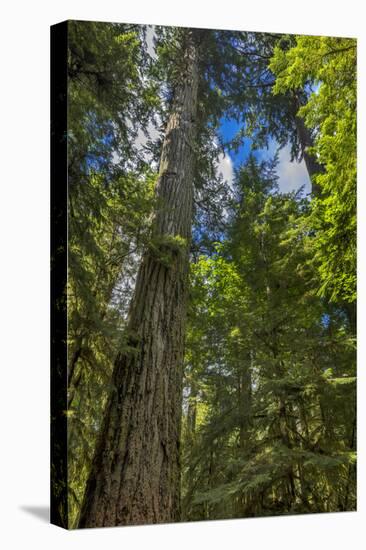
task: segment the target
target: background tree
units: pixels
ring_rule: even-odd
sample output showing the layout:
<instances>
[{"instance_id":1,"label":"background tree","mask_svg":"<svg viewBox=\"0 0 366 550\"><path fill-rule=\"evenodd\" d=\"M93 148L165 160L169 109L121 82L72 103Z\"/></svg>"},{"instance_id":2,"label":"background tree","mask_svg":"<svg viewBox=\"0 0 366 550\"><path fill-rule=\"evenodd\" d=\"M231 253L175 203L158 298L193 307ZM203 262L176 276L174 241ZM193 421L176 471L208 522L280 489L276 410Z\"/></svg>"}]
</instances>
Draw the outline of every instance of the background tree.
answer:
<instances>
[{"instance_id":1,"label":"background tree","mask_svg":"<svg viewBox=\"0 0 366 550\"><path fill-rule=\"evenodd\" d=\"M271 165L259 165L251 158L237 175L238 206L234 207L229 235L213 256L200 259L193 271L193 298L187 344L186 388L183 498L184 518L189 519L212 519L303 512L332 511L355 508L355 359L352 329L342 310L333 306L317 296L313 268L309 260L313 252L314 239L308 236L304 222L310 205L293 194L283 195L276 190L276 178ZM192 431L191 411L195 407L195 427Z\"/></svg>"},{"instance_id":2,"label":"background tree","mask_svg":"<svg viewBox=\"0 0 366 550\"><path fill-rule=\"evenodd\" d=\"M285 53L277 48L270 66L277 76L276 84L274 89L275 93L294 89L310 81L315 84L316 88L298 114L303 117L307 127L318 128L313 150L319 161L325 168L323 173L317 175L316 182L321 191L320 199L313 203L311 223L317 233L316 244L316 260L321 280L320 293L334 301L341 301L352 306L348 307L355 329L355 308L351 305L355 302L356 284L356 79L356 40L346 38L312 37L302 36L296 38L296 45Z\"/></svg>"},{"instance_id":3,"label":"background tree","mask_svg":"<svg viewBox=\"0 0 366 550\"><path fill-rule=\"evenodd\" d=\"M227 143L228 148L238 148L246 138L250 140L252 149L261 149L274 144L279 148L289 146L291 161L299 162L304 161L311 183L312 193L315 197L319 192L315 176L323 171L322 165L312 151L317 126L307 125L299 114L299 110L306 102L312 90L311 86L312 80L305 80L290 88L276 89L276 94L272 94L276 83L276 78L271 61L275 51L284 54L296 44L296 36L268 33L232 32L230 37L231 47L231 58L229 51L225 59L227 63L238 55L242 57L241 70L236 72L235 77L231 84L230 91L227 98L228 108L228 116L239 124L239 130L232 140Z\"/></svg>"},{"instance_id":4,"label":"background tree","mask_svg":"<svg viewBox=\"0 0 366 550\"><path fill-rule=\"evenodd\" d=\"M69 21L68 26L68 168L69 182L68 205L68 282L67 289L68 311L68 457L69 489L69 525L74 525L78 514L106 398L109 392L114 359L120 346L125 320L130 286L136 274L136 260L149 233L149 218L152 207L152 193L156 176L149 166L139 156L136 146L137 124L147 126L152 107L157 104L153 83L142 78L148 63L144 46L144 29L137 26Z\"/></svg>"}]
</instances>

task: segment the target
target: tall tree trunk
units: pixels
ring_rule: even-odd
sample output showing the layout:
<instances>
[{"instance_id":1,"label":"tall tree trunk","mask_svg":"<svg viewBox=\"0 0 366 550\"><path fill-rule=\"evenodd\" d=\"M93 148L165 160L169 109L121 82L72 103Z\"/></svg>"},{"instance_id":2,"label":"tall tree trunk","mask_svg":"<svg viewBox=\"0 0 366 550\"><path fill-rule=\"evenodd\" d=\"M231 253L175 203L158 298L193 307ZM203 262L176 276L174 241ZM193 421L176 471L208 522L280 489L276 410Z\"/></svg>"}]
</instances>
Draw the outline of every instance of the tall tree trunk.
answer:
<instances>
[{"instance_id":1,"label":"tall tree trunk","mask_svg":"<svg viewBox=\"0 0 366 550\"><path fill-rule=\"evenodd\" d=\"M196 31L186 29L182 43L182 69L175 91L173 103L167 123L160 161L159 177L156 189L157 205L154 222L154 245L144 253L137 278L135 293L130 306L128 328L130 352L122 351L116 359L113 377L114 390L109 399L82 505L79 527L107 526L178 521L180 513L180 452L179 448L181 415L183 355L187 292L188 256L192 221L193 175L195 124L197 105L198 73L198 57L195 37Z\"/></svg>"}]
</instances>

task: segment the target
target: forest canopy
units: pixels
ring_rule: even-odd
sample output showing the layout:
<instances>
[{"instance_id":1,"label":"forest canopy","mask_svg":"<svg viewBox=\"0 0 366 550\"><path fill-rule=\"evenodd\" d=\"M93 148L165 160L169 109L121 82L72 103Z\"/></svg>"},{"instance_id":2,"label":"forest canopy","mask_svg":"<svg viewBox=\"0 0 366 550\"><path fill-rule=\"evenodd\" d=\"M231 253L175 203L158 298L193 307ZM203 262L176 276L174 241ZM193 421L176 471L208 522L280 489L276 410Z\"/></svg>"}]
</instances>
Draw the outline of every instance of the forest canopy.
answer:
<instances>
[{"instance_id":1,"label":"forest canopy","mask_svg":"<svg viewBox=\"0 0 366 550\"><path fill-rule=\"evenodd\" d=\"M68 352L68 485L67 506L60 502L64 525L70 528L356 510L356 43L355 39L68 21L68 278L67 282ZM306 171L306 180L295 180L296 168ZM281 171L284 162L295 170Z\"/></svg>"}]
</instances>

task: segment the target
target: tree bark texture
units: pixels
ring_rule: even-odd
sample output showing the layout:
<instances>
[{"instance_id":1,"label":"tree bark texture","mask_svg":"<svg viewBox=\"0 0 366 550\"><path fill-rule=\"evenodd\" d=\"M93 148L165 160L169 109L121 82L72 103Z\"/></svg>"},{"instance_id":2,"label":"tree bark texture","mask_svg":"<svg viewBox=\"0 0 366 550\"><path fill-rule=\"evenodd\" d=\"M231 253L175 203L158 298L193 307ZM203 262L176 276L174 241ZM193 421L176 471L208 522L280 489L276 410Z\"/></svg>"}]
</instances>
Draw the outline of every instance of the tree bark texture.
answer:
<instances>
[{"instance_id":1,"label":"tree bark texture","mask_svg":"<svg viewBox=\"0 0 366 550\"><path fill-rule=\"evenodd\" d=\"M113 376L114 389L108 401L80 514L79 527L92 527L171 522L180 519L180 437L184 340L187 294L187 282L193 203L193 179L195 123L197 104L198 76L198 57L195 37L196 31L186 29L182 44L182 71L176 84L172 106L167 122L160 160L159 174L156 190L157 205L153 223L153 244L143 255L129 312L128 331L128 351L124 350L117 356Z\"/></svg>"},{"instance_id":2,"label":"tree bark texture","mask_svg":"<svg viewBox=\"0 0 366 550\"><path fill-rule=\"evenodd\" d=\"M314 147L314 141L310 131L307 127L303 118L297 115L298 110L301 108L302 104L300 98L295 93L294 100L294 116L297 133L301 148L302 155L305 163L311 184L312 190L312 195L315 197L319 196L321 191L319 185L316 184L315 180L315 176L324 172L323 165L319 164L315 156L309 153L309 148Z\"/></svg>"}]
</instances>

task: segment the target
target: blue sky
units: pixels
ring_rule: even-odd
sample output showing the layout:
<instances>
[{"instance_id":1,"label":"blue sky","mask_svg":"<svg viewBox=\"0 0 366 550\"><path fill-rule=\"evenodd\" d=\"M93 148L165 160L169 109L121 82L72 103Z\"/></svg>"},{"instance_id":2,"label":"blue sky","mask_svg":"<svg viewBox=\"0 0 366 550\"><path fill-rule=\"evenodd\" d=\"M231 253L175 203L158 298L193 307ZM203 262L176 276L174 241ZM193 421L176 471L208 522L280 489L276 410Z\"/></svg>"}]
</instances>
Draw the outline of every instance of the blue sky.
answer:
<instances>
[{"instance_id":1,"label":"blue sky","mask_svg":"<svg viewBox=\"0 0 366 550\"><path fill-rule=\"evenodd\" d=\"M284 147L279 153L277 172L279 178L278 182L280 191L284 193L299 189L303 185L305 194L311 193L311 186L307 171L304 163L291 162L289 147ZM232 183L235 169L249 156L251 143L248 138L237 152L227 150L225 155L221 154L219 157L218 170L223 176L229 185ZM233 119L222 119L220 131L222 137L225 142L232 139L240 128L240 124ZM154 41L155 32L153 26L149 26L146 35L148 51L154 59L156 56ZM272 140L268 149L260 150L255 153L258 159L274 157L277 147L276 141ZM146 137L140 134L137 140L142 143L146 141ZM150 127L152 137L156 131L153 127Z\"/></svg>"},{"instance_id":2,"label":"blue sky","mask_svg":"<svg viewBox=\"0 0 366 550\"><path fill-rule=\"evenodd\" d=\"M290 155L290 148L287 146L279 151L279 161L277 169L279 188L284 193L298 189L304 185L304 192L309 193L311 189L308 174L304 162L291 162ZM226 155L220 157L219 168L224 178L231 184L234 173L234 169L239 167L242 162L245 161L250 153L251 141L248 137L237 152L232 150L225 150ZM220 133L224 142L231 140L240 129L241 125L234 120L223 119L221 122ZM259 159L266 159L274 156L277 148L277 143L273 140L269 143L269 148L256 151L255 156Z\"/></svg>"}]
</instances>

